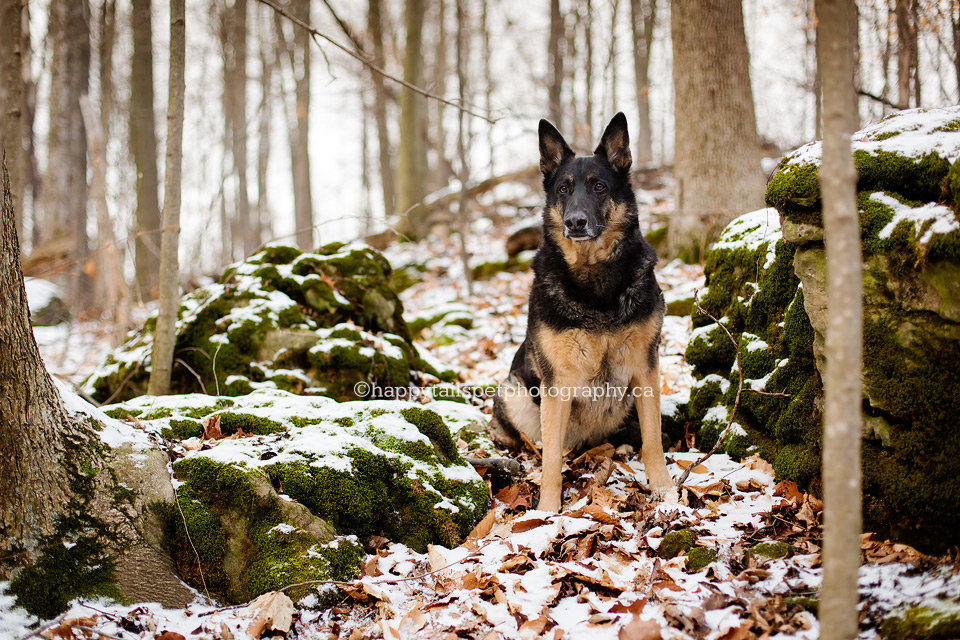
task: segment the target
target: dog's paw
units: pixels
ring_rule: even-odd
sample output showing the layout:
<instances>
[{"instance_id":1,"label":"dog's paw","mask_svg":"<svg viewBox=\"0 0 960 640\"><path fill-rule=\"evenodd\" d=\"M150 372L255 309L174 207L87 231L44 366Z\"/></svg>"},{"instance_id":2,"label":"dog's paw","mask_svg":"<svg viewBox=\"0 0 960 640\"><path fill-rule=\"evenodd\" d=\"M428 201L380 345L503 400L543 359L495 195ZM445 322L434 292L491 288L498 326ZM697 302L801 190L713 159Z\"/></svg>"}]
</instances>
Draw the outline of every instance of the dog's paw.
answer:
<instances>
[{"instance_id":1,"label":"dog's paw","mask_svg":"<svg viewBox=\"0 0 960 640\"><path fill-rule=\"evenodd\" d=\"M673 483L664 483L666 484L652 485L650 488L653 501L671 503L671 504L680 502L677 490Z\"/></svg>"}]
</instances>

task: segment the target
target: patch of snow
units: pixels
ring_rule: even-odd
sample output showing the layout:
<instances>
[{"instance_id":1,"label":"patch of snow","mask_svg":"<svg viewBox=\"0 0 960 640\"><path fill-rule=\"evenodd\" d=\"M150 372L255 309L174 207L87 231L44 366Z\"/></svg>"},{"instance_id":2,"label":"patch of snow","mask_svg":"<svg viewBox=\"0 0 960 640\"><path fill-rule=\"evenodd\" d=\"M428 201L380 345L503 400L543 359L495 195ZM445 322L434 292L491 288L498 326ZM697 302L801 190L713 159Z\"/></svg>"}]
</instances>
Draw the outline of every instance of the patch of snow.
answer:
<instances>
[{"instance_id":1,"label":"patch of snow","mask_svg":"<svg viewBox=\"0 0 960 640\"><path fill-rule=\"evenodd\" d=\"M944 235L960 229L960 223L952 209L936 203L929 203L916 207L911 207L902 203L897 199L882 192L875 192L870 195L870 199L893 209L894 215L890 222L883 227L878 235L882 239L889 238L897 226L902 222L913 223L915 233L920 244L927 244L934 235Z\"/></svg>"}]
</instances>

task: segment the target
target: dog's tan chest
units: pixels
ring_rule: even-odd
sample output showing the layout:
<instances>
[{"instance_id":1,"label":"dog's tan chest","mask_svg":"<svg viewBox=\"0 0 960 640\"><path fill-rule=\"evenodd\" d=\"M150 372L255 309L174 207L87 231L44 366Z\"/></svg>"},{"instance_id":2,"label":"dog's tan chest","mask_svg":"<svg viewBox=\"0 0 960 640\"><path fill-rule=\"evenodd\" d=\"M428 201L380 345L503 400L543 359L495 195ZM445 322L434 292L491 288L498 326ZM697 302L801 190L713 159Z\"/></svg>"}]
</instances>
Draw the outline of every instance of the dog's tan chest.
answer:
<instances>
[{"instance_id":1,"label":"dog's tan chest","mask_svg":"<svg viewBox=\"0 0 960 640\"><path fill-rule=\"evenodd\" d=\"M654 316L640 323L605 332L590 332L579 329L557 331L544 327L537 332L537 349L551 366L554 383L580 385L607 381L626 384L633 378L649 369L650 344L656 340L659 332L659 318Z\"/></svg>"}]
</instances>

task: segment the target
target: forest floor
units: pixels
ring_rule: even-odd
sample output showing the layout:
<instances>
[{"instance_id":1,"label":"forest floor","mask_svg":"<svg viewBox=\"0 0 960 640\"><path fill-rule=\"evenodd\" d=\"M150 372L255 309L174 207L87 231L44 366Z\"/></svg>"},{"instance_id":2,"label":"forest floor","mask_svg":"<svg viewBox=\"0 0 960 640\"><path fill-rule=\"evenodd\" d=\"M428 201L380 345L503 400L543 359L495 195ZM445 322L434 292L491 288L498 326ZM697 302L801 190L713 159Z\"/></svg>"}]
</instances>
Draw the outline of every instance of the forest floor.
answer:
<instances>
[{"instance_id":1,"label":"forest floor","mask_svg":"<svg viewBox=\"0 0 960 640\"><path fill-rule=\"evenodd\" d=\"M385 543L366 557L361 578L342 587L340 604L324 610L296 609L289 637L366 639L453 638L685 639L734 640L757 637L813 639L820 634L815 612L821 578L821 502L789 482L776 482L770 465L756 456L739 462L718 454L692 469L679 505L651 503L642 467L630 448L603 445L568 463L565 473L566 505L561 515L535 511L540 468L535 451L486 453L519 457L526 473L513 484L494 487L492 509L464 544L452 550L435 545L421 555L400 544ZM425 334L424 343L436 357L462 370L464 383L482 385L501 380L525 332L526 300L532 278L530 273L502 274L476 284L473 296L464 294L461 269L451 263L455 245L407 246L412 258L434 266L423 281L402 294L408 317L452 302L469 311L474 323L451 340ZM951 559L927 557L906 546L878 541L866 533L862 539L860 638L877 638L882 620L905 607L960 601L960 574ZM198 594L194 604L183 610L167 610L156 604L121 606L102 601L76 602L59 624L87 626L110 638L219 638L245 640L262 606L221 609ZM110 349L105 329L92 322L35 331L50 372L77 385ZM663 398L687 394L693 379L683 357L690 330L690 317L667 316L660 356ZM685 296L702 284L702 269L670 262L658 269L657 276L667 296ZM17 609L0 582L0 637L20 638L35 621ZM701 455L682 442L667 454L670 472L676 478ZM46 637L71 637L68 627L44 625Z\"/></svg>"}]
</instances>

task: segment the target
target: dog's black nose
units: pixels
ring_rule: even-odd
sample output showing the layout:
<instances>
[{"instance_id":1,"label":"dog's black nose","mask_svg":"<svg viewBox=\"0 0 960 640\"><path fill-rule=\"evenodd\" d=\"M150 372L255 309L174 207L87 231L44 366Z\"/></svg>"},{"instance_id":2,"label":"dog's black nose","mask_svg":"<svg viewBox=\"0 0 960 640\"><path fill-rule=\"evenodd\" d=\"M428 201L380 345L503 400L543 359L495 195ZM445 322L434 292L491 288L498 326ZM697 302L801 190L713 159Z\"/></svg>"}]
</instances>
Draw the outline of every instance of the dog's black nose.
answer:
<instances>
[{"instance_id":1,"label":"dog's black nose","mask_svg":"<svg viewBox=\"0 0 960 640\"><path fill-rule=\"evenodd\" d=\"M564 225L569 232L578 232L583 231L587 224L587 218L586 214L579 212L573 213L564 219Z\"/></svg>"}]
</instances>

